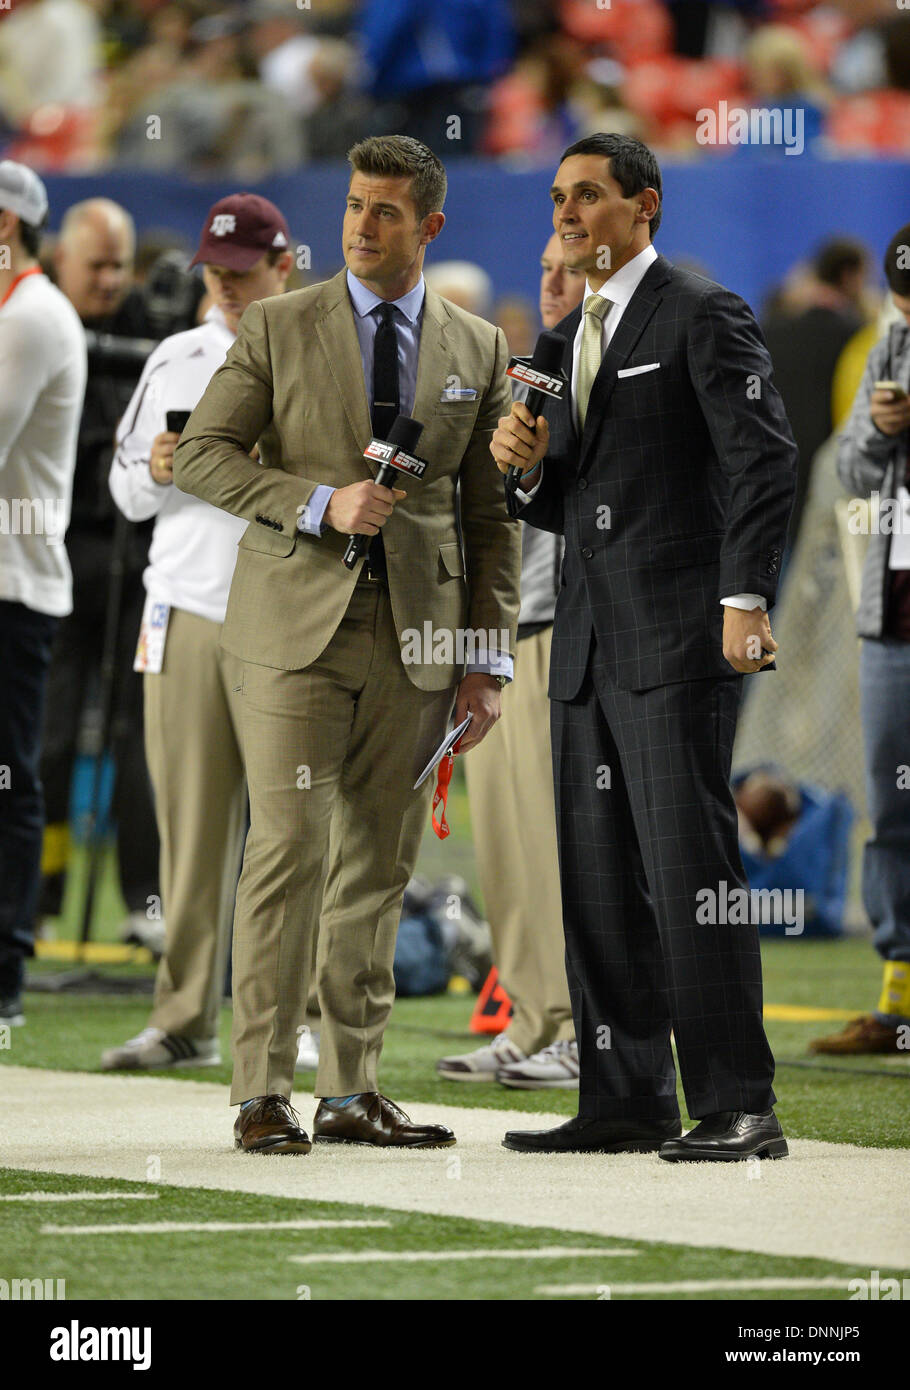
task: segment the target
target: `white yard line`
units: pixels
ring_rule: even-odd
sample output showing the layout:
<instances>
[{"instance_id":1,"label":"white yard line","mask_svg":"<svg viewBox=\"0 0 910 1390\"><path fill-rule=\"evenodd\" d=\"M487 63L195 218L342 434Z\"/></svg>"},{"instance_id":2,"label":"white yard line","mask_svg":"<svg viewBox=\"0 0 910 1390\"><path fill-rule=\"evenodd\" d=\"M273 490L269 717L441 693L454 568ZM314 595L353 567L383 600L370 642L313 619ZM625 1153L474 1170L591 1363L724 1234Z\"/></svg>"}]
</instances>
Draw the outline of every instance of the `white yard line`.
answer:
<instances>
[{"instance_id":1,"label":"white yard line","mask_svg":"<svg viewBox=\"0 0 910 1390\"><path fill-rule=\"evenodd\" d=\"M290 1262L301 1264L355 1264L377 1262L437 1262L479 1260L530 1260L587 1257L603 1258L637 1256L640 1252L634 1249L551 1246L538 1248L524 1248L417 1251L376 1251L294 1255L287 1257Z\"/></svg>"},{"instance_id":2,"label":"white yard line","mask_svg":"<svg viewBox=\"0 0 910 1390\"><path fill-rule=\"evenodd\" d=\"M848 1279L828 1276L816 1278L770 1277L751 1279L715 1280L690 1280L666 1282L618 1283L543 1285L537 1287L534 1292L541 1295L601 1295L608 1289L610 1295L623 1294L697 1293L727 1291L788 1290L837 1288L847 1292Z\"/></svg>"},{"instance_id":3,"label":"white yard line","mask_svg":"<svg viewBox=\"0 0 910 1390\"><path fill-rule=\"evenodd\" d=\"M791 1139L791 1159L761 1164L666 1164L655 1155L526 1155L501 1148L502 1135L507 1128L534 1128L563 1122L564 1116L448 1106L403 1103L416 1121L449 1123L459 1139L454 1149L402 1151L316 1144L308 1156L244 1154L234 1149L227 1089L217 1084L155 1077L46 1071L3 1064L0 1077L4 1095L4 1127L0 1163L11 1168L145 1182L151 1170L162 1184L357 1204L585 1233L622 1240L649 1240L851 1262L863 1268L910 1268L910 1151ZM316 1107L311 1095L297 1093L293 1099L306 1129Z\"/></svg>"},{"instance_id":4,"label":"white yard line","mask_svg":"<svg viewBox=\"0 0 910 1390\"><path fill-rule=\"evenodd\" d=\"M105 1192L87 1191L65 1192L49 1192L33 1191L27 1193L0 1195L0 1202L38 1202L47 1203L60 1202L93 1201L157 1200L159 1196L158 1192L144 1193L113 1191Z\"/></svg>"},{"instance_id":5,"label":"white yard line","mask_svg":"<svg viewBox=\"0 0 910 1390\"><path fill-rule=\"evenodd\" d=\"M291 1220L235 1222L210 1221L192 1222L167 1221L155 1223L119 1223L88 1225L45 1225L40 1228L40 1234L55 1235L140 1234L171 1234L185 1232L219 1233L276 1230L327 1230L381 1228L387 1229L393 1224L388 1220L306 1219L289 1219Z\"/></svg>"}]
</instances>

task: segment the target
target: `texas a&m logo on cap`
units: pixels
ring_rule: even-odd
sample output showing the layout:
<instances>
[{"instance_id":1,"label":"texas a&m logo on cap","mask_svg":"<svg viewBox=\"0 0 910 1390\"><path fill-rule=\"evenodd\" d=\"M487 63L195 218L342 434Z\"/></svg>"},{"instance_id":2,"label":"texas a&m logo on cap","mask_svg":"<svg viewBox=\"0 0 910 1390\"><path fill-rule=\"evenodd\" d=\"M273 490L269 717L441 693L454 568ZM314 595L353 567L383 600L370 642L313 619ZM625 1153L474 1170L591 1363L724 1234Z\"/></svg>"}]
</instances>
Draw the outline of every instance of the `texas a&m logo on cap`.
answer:
<instances>
[{"instance_id":1,"label":"texas a&m logo on cap","mask_svg":"<svg viewBox=\"0 0 910 1390\"><path fill-rule=\"evenodd\" d=\"M248 271L270 251L283 252L290 247L290 233L283 215L273 203L259 195L244 192L223 197L209 209L199 246L191 264L214 264L242 273Z\"/></svg>"}]
</instances>

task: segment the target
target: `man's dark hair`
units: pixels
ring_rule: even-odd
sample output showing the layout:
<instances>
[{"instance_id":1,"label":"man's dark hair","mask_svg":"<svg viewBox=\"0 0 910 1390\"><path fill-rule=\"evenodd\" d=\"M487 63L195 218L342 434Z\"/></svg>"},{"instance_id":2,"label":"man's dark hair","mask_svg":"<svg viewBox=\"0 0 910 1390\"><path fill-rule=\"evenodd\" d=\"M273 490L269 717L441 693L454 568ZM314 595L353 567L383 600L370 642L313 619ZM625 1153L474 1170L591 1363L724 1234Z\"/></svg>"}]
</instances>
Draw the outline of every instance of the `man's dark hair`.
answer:
<instances>
[{"instance_id":1,"label":"man's dark hair","mask_svg":"<svg viewBox=\"0 0 910 1390\"><path fill-rule=\"evenodd\" d=\"M20 217L18 221L20 242L26 255L31 258L37 259L44 231L48 221L47 213L39 224L30 224Z\"/></svg>"},{"instance_id":2,"label":"man's dark hair","mask_svg":"<svg viewBox=\"0 0 910 1390\"><path fill-rule=\"evenodd\" d=\"M367 137L349 149L347 157L353 171L367 175L412 178L411 195L416 207L418 220L422 221L429 213L441 211L446 197L447 179L444 165L427 146L412 137L397 135Z\"/></svg>"},{"instance_id":3,"label":"man's dark hair","mask_svg":"<svg viewBox=\"0 0 910 1390\"><path fill-rule=\"evenodd\" d=\"M821 245L815 253L815 271L818 278L822 283L839 288L843 275L848 272L864 269L869 259L868 252L862 242L851 238L832 238Z\"/></svg>"},{"instance_id":4,"label":"man's dark hair","mask_svg":"<svg viewBox=\"0 0 910 1390\"><path fill-rule=\"evenodd\" d=\"M890 290L901 297L910 296L910 222L897 231L889 244L884 257L883 265L885 277Z\"/></svg>"},{"instance_id":5,"label":"man's dark hair","mask_svg":"<svg viewBox=\"0 0 910 1390\"><path fill-rule=\"evenodd\" d=\"M619 185L625 198L632 197L649 187L657 192L659 201L657 210L649 225L650 238L652 242L660 224L662 215L662 180L659 165L653 153L644 143L633 137L615 133L600 132L580 139L563 152L561 162L574 155L597 155L610 159L610 173Z\"/></svg>"}]
</instances>

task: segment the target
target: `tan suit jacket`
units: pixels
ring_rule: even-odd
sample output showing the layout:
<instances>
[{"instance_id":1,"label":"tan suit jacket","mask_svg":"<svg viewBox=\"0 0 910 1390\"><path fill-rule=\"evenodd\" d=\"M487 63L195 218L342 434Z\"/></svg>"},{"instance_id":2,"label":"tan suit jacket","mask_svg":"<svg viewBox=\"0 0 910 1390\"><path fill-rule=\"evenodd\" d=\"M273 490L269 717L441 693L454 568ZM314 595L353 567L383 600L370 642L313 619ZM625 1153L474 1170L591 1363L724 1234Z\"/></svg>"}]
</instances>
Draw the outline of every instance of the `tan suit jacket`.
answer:
<instances>
[{"instance_id":1,"label":"tan suit jacket","mask_svg":"<svg viewBox=\"0 0 910 1390\"><path fill-rule=\"evenodd\" d=\"M287 670L302 669L316 660L329 643L347 609L362 563L349 572L341 561L348 539L326 526L320 538L299 533L297 521L317 485L345 486L376 475L362 453L371 438L370 414L353 311L343 271L328 282L252 304L243 315L236 340L191 417L174 456L175 485L250 521L241 541L222 638L225 648L246 662ZM498 418L509 412L508 351L503 332L426 289L413 416L425 426L416 452L429 463L423 479L405 478L406 494L383 529L391 604L399 637L430 622L434 630L507 630L513 651L519 598L520 533L505 507L502 482L487 448ZM411 681L425 692L442 690L459 680L464 667L432 659L405 666ZM442 399L452 380L477 392L475 400ZM463 554L456 523L456 484L460 484ZM258 440L260 463L247 456Z\"/></svg>"}]
</instances>

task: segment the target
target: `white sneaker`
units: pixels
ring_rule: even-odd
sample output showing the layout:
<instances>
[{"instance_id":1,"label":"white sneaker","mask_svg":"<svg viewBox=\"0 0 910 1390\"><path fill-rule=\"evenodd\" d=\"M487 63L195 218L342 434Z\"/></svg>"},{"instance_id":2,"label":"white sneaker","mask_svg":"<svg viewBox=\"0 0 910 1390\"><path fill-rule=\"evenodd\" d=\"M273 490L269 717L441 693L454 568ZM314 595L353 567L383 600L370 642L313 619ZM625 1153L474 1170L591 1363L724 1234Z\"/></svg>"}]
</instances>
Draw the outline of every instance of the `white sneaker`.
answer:
<instances>
[{"instance_id":1,"label":"white sneaker","mask_svg":"<svg viewBox=\"0 0 910 1390\"><path fill-rule=\"evenodd\" d=\"M21 996L0 999L0 1024L10 1027L17 1026L24 1026L26 1021L22 1005Z\"/></svg>"},{"instance_id":2,"label":"white sneaker","mask_svg":"<svg viewBox=\"0 0 910 1390\"><path fill-rule=\"evenodd\" d=\"M497 1071L496 1080L505 1086L520 1089L579 1089L579 1064L577 1041L565 1039L555 1042L522 1061L505 1065Z\"/></svg>"},{"instance_id":3,"label":"white sneaker","mask_svg":"<svg viewBox=\"0 0 910 1390\"><path fill-rule=\"evenodd\" d=\"M123 942L143 946L148 949L157 960L164 954L166 935L165 922L161 919L149 919L142 910L134 910L121 923L118 930L120 938Z\"/></svg>"},{"instance_id":4,"label":"white sneaker","mask_svg":"<svg viewBox=\"0 0 910 1390\"><path fill-rule=\"evenodd\" d=\"M121 1046L103 1052L100 1066L104 1070L124 1070L216 1066L221 1064L218 1040L191 1040L180 1036L167 1034L156 1027L148 1027Z\"/></svg>"},{"instance_id":5,"label":"white sneaker","mask_svg":"<svg viewBox=\"0 0 910 1390\"><path fill-rule=\"evenodd\" d=\"M526 1061L526 1055L504 1034L500 1034L489 1044L466 1054L447 1057L437 1061L437 1071L444 1079L472 1082L492 1082L496 1080L497 1074L505 1065Z\"/></svg>"},{"instance_id":6,"label":"white sneaker","mask_svg":"<svg viewBox=\"0 0 910 1390\"><path fill-rule=\"evenodd\" d=\"M309 1071L317 1069L319 1060L319 1032L305 1025L298 1027L298 1048L294 1071Z\"/></svg>"}]
</instances>

